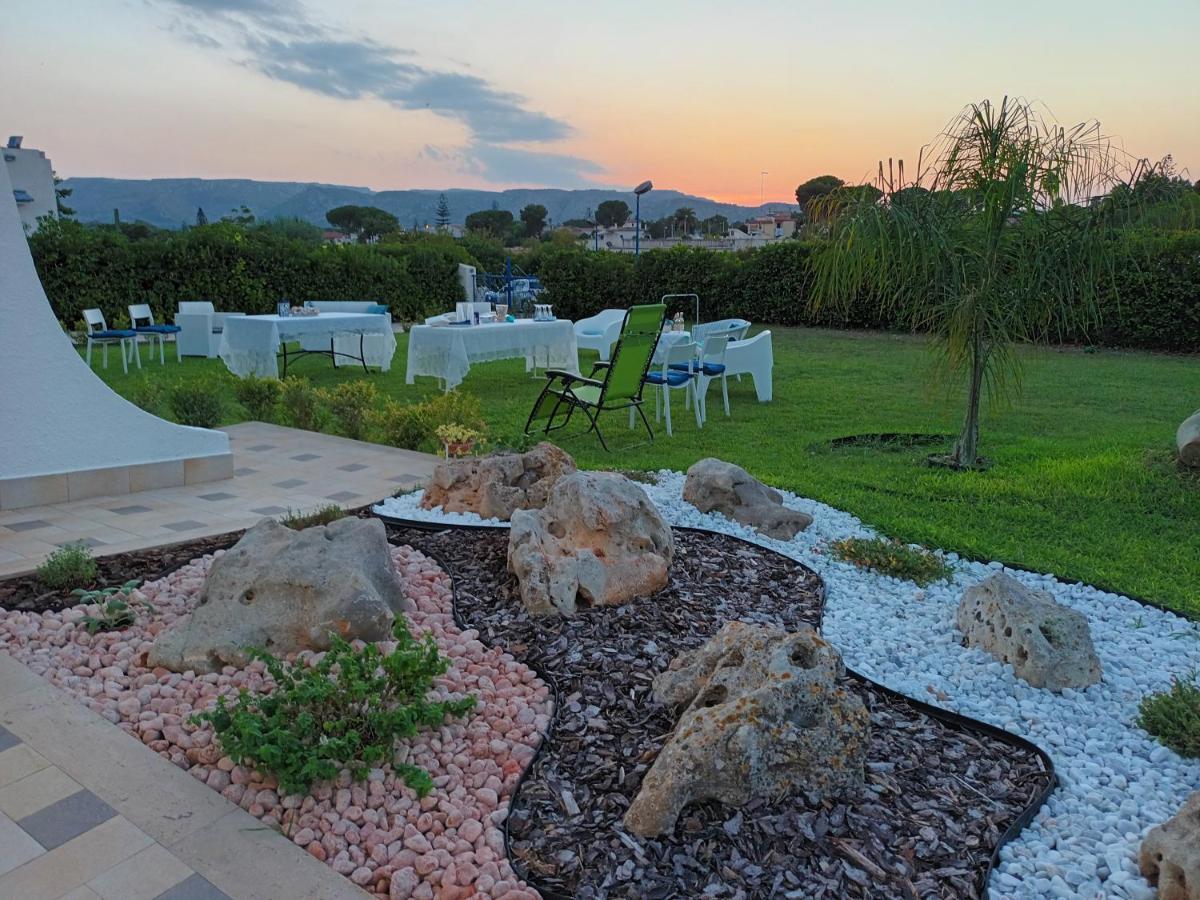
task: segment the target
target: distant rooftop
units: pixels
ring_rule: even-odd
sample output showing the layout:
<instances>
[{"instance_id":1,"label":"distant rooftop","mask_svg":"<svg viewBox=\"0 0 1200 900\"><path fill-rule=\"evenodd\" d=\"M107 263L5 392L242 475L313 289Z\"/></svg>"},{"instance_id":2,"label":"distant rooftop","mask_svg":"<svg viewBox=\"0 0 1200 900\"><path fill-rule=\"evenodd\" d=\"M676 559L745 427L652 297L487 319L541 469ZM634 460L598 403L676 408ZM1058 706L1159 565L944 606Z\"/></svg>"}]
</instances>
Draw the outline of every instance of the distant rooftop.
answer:
<instances>
[{"instance_id":1,"label":"distant rooftop","mask_svg":"<svg viewBox=\"0 0 1200 900\"><path fill-rule=\"evenodd\" d=\"M34 201L34 198L23 189L14 189L13 192L14 197L17 203L30 203Z\"/></svg>"}]
</instances>

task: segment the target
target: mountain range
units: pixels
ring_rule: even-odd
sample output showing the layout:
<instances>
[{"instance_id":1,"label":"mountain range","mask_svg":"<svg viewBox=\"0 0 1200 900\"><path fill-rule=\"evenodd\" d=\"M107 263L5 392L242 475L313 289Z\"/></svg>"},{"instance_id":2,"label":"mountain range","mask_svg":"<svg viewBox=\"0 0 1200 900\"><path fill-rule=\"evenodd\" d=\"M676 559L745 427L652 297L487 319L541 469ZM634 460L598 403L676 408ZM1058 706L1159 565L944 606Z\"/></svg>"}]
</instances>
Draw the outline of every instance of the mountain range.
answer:
<instances>
[{"instance_id":1,"label":"mountain range","mask_svg":"<svg viewBox=\"0 0 1200 900\"><path fill-rule=\"evenodd\" d=\"M447 194L451 222L461 224L470 212L495 208L511 211L515 217L528 203L546 206L551 223L585 218L605 199L623 199L633 208L633 193L610 190L516 189L497 191L467 189L374 191L366 187L298 182L274 182L240 179L169 178L165 179L122 179L95 177L67 178L63 186L73 191L67 202L81 222L111 222L117 209L123 222L143 221L159 227L174 228L193 224L201 207L210 222L246 205L258 219L296 218L327 227L325 215L329 209L348 204L376 206L396 215L404 228L434 222L440 193ZM642 219L661 218L681 207L691 207L700 219L719 214L733 221L768 212L789 212L796 206L776 201L755 207L729 204L675 191L657 189L642 196Z\"/></svg>"}]
</instances>

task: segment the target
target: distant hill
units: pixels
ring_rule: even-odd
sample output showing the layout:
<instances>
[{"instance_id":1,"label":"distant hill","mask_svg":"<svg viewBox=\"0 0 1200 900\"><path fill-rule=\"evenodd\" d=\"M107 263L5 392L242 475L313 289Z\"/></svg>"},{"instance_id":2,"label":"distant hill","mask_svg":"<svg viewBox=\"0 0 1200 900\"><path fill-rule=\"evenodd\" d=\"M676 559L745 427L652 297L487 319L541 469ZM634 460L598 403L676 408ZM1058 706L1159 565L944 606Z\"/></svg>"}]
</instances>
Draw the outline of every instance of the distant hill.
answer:
<instances>
[{"instance_id":1,"label":"distant hill","mask_svg":"<svg viewBox=\"0 0 1200 900\"><path fill-rule=\"evenodd\" d=\"M175 228L194 223L197 208L202 208L211 222L244 205L261 220L278 217L299 218L325 227L325 212L344 204L373 205L395 214L404 227L434 222L440 190L400 190L376 192L364 187L294 182L268 182L245 179L207 179L189 178L145 180L79 177L66 179L64 186L74 191L68 200L79 220L87 222L112 222L114 209L119 209L122 222L143 221L159 227ZM609 190L516 189L501 191L446 189L452 222L461 224L469 213L495 207L517 213L531 202L545 206L553 223L584 217L606 199L624 199L633 208L632 193ZM661 218L681 207L691 207L701 219L718 214L735 221L767 211L791 211L795 205L769 202L760 208L727 204L675 191L657 189L642 197L643 219Z\"/></svg>"}]
</instances>

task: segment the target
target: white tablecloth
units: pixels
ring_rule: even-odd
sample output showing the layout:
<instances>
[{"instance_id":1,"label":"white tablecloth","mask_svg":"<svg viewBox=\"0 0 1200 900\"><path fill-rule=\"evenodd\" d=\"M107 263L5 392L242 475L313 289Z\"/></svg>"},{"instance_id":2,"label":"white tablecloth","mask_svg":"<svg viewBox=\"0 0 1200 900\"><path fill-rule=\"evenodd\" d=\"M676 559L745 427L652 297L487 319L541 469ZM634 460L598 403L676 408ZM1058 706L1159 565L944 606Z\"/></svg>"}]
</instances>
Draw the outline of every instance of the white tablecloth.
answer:
<instances>
[{"instance_id":1,"label":"white tablecloth","mask_svg":"<svg viewBox=\"0 0 1200 900\"><path fill-rule=\"evenodd\" d=\"M271 315L231 317L226 319L218 353L232 373L240 377L253 374L262 377L278 377L277 353L282 343L303 338L322 336L334 341L337 351L357 356L359 352L359 336L364 334L363 349L367 364L387 371L396 347L389 316L379 314L337 313L329 312L314 316L283 316Z\"/></svg>"},{"instance_id":2,"label":"white tablecloth","mask_svg":"<svg viewBox=\"0 0 1200 900\"><path fill-rule=\"evenodd\" d=\"M463 382L471 363L524 357L527 371L537 368L554 368L578 372L578 352L573 324L567 320L544 322L518 321L466 326L413 326L409 334L406 380L410 385L418 375L435 377L444 380L446 391Z\"/></svg>"}]
</instances>

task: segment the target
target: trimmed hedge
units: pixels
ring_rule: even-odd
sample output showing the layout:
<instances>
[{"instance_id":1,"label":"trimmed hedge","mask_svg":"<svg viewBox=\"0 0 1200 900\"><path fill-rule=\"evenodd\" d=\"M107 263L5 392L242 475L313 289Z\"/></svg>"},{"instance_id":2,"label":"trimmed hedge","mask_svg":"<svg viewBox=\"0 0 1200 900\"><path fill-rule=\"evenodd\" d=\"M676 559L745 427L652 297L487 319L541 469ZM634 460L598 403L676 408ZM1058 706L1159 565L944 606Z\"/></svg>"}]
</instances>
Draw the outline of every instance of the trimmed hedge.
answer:
<instances>
[{"instance_id":1,"label":"trimmed hedge","mask_svg":"<svg viewBox=\"0 0 1200 900\"><path fill-rule=\"evenodd\" d=\"M371 300L388 305L395 317L413 321L451 307L460 296L456 264L474 259L451 239L407 241L368 246L324 246L271 233L220 223L133 240L112 229L88 227L68 220L42 226L29 240L34 260L55 314L68 327L78 326L83 308L100 307L111 327L128 320L127 305L148 302L159 322L173 320L178 301L211 300L218 310L258 313L274 312L276 302L285 299L299 305L306 300Z\"/></svg>"},{"instance_id":2,"label":"trimmed hedge","mask_svg":"<svg viewBox=\"0 0 1200 900\"><path fill-rule=\"evenodd\" d=\"M61 221L45 226L29 239L35 262L56 314L64 324L77 325L83 307L100 307L112 326L125 321L127 304L148 302L160 321L170 321L179 300L212 300L218 309L251 313L271 312L280 298L298 303L311 299L373 300L387 304L399 319L411 321L451 308L460 295L456 264L470 262L483 271L500 271L505 250L478 235L457 241L445 236L397 236L377 245L318 246L280 234L219 223L132 241L114 230ZM519 256L520 268L540 276L558 316L577 320L609 307L624 307L674 293L699 293L703 319L738 317L771 324L884 329L902 327L867 297L855 297L846 309L811 312L806 297L812 255L820 250L816 242L786 241L747 251L717 252L684 245L634 256L546 242ZM1200 231L1130 230L1122 236L1125 251L1117 268L1115 286L1102 303L1100 324L1091 333L1066 336L1073 342L1185 352L1200 351ZM668 309L691 315L691 302L676 299Z\"/></svg>"},{"instance_id":3,"label":"trimmed hedge","mask_svg":"<svg viewBox=\"0 0 1200 900\"><path fill-rule=\"evenodd\" d=\"M815 315L806 302L811 256L819 250L819 243L787 241L741 252L716 252L680 245L668 250L651 250L636 258L629 254L601 253L558 247L534 251L521 260L525 268L540 275L557 314L571 319L593 314L600 309L652 301L666 294L693 292L700 294L703 319L742 317L757 322L788 325L886 329L905 328L903 322L887 315L869 296L855 297L845 309L824 309ZM1100 306L1100 324L1089 333L1066 336L1070 342L1182 352L1200 352L1200 231L1129 231L1121 236L1124 243L1116 269L1114 289L1107 292ZM669 303L671 315L678 309L690 316L690 302L677 300Z\"/></svg>"}]
</instances>

